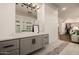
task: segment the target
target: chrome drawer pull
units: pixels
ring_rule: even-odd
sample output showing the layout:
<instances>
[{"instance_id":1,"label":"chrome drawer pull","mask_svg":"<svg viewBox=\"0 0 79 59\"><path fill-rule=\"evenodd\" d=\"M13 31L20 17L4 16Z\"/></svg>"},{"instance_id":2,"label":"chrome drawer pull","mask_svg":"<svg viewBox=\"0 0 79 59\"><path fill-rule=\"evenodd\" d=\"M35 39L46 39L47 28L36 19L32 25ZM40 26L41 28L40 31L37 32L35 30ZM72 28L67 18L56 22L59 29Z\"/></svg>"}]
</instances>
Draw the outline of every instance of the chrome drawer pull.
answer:
<instances>
[{"instance_id":1,"label":"chrome drawer pull","mask_svg":"<svg viewBox=\"0 0 79 59\"><path fill-rule=\"evenodd\" d=\"M15 46L13 45L7 45L9 46L5 46L2 48L7 48Z\"/></svg>"}]
</instances>

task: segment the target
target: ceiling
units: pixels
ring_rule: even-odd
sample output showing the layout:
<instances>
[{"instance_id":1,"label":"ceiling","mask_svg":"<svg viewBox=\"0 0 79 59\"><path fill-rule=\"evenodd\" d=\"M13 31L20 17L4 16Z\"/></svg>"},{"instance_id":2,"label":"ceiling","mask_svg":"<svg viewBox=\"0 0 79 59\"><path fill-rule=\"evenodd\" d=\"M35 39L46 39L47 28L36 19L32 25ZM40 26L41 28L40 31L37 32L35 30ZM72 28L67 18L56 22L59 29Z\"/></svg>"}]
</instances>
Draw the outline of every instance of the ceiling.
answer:
<instances>
[{"instance_id":1,"label":"ceiling","mask_svg":"<svg viewBox=\"0 0 79 59\"><path fill-rule=\"evenodd\" d=\"M70 18L71 19L79 18L79 3L57 3L55 4L58 9L58 14L59 18L64 19ZM64 11L63 9L64 7Z\"/></svg>"},{"instance_id":2,"label":"ceiling","mask_svg":"<svg viewBox=\"0 0 79 59\"><path fill-rule=\"evenodd\" d=\"M55 3L55 4L58 8L69 7L79 7L79 3Z\"/></svg>"}]
</instances>

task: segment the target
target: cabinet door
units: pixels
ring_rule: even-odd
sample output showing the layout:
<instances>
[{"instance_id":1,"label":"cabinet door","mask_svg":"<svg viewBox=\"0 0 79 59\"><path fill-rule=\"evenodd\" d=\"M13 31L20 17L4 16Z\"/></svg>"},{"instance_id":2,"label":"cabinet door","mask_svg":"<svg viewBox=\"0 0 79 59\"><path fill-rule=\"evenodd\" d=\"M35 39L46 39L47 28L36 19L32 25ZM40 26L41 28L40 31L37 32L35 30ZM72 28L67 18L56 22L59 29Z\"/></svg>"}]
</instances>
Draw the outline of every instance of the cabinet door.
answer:
<instances>
[{"instance_id":1,"label":"cabinet door","mask_svg":"<svg viewBox=\"0 0 79 59\"><path fill-rule=\"evenodd\" d=\"M32 51L42 48L42 38L38 36L34 36L36 37L32 38ZM34 43L34 41L35 41L35 42Z\"/></svg>"},{"instance_id":2,"label":"cabinet door","mask_svg":"<svg viewBox=\"0 0 79 59\"><path fill-rule=\"evenodd\" d=\"M50 35L46 34L42 36L43 42L43 46L46 46L47 43L48 45L49 41L49 36Z\"/></svg>"},{"instance_id":3,"label":"cabinet door","mask_svg":"<svg viewBox=\"0 0 79 59\"><path fill-rule=\"evenodd\" d=\"M20 54L23 55L30 53L32 50L32 39L30 38L23 38L25 39L21 39L20 42Z\"/></svg>"}]
</instances>

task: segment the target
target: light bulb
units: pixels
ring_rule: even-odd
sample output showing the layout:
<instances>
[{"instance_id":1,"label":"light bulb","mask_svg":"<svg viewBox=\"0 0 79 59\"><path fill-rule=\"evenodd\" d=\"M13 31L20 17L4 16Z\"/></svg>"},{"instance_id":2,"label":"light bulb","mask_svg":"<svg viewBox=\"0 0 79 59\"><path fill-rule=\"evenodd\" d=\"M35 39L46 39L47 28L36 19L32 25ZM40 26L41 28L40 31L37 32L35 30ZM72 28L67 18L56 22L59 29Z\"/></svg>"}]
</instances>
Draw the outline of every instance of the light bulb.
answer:
<instances>
[{"instance_id":1,"label":"light bulb","mask_svg":"<svg viewBox=\"0 0 79 59\"><path fill-rule=\"evenodd\" d=\"M63 7L62 10L65 11L66 9L66 7Z\"/></svg>"}]
</instances>

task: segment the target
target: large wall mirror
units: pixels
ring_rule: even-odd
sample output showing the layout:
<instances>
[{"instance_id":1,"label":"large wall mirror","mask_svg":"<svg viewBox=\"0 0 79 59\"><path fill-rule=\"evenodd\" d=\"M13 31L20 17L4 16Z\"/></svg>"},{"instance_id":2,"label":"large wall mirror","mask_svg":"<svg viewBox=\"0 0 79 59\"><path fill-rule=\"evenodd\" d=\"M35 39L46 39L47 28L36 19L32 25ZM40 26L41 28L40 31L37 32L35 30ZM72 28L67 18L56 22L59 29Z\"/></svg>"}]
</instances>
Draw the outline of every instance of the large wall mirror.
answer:
<instances>
[{"instance_id":1,"label":"large wall mirror","mask_svg":"<svg viewBox=\"0 0 79 59\"><path fill-rule=\"evenodd\" d=\"M38 21L37 18L37 10L40 9L36 7L38 6L32 3L16 3L16 33L25 32L32 32L33 28L32 28L34 24L35 26L35 22ZM37 25L38 25L38 24L37 23Z\"/></svg>"}]
</instances>

